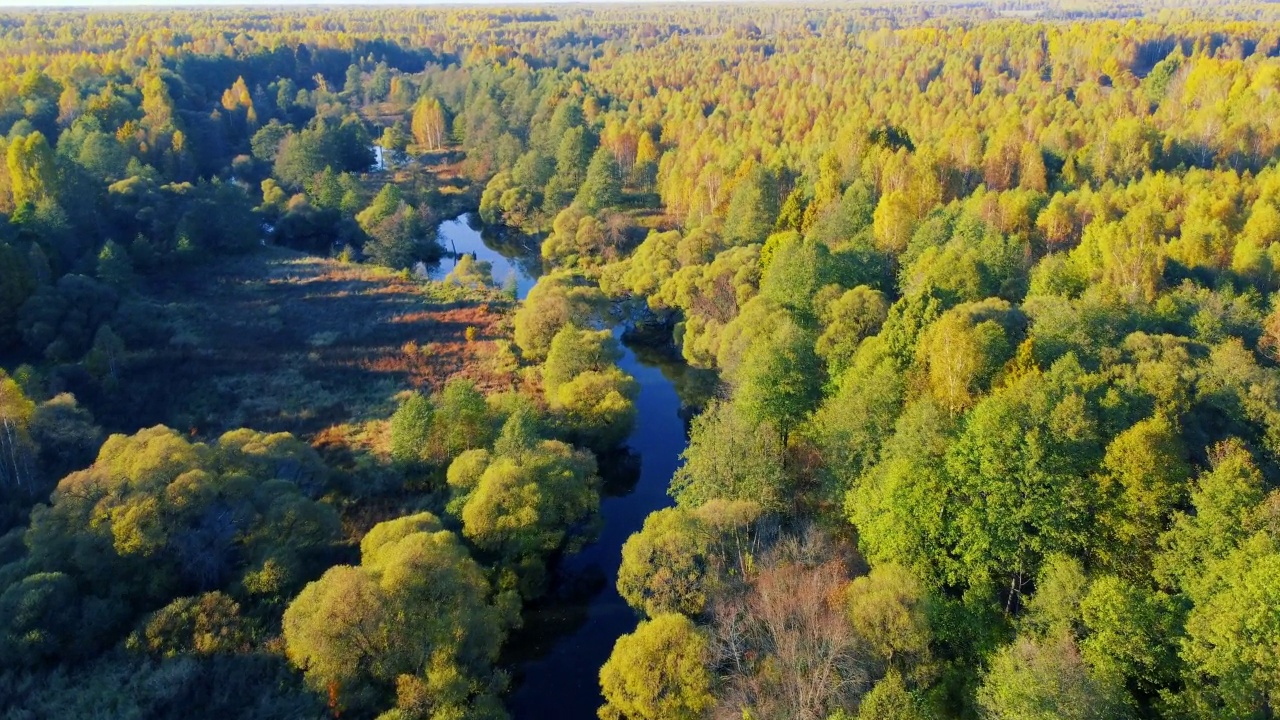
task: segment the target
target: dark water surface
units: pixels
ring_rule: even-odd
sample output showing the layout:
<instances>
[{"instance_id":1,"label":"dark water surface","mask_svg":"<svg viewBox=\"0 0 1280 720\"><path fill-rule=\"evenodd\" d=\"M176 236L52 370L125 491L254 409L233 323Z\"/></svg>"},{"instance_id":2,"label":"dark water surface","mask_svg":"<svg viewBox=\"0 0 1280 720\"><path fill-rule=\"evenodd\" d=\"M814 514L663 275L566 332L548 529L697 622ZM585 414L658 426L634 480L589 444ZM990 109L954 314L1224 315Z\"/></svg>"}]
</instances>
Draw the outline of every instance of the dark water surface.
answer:
<instances>
[{"instance_id":1,"label":"dark water surface","mask_svg":"<svg viewBox=\"0 0 1280 720\"><path fill-rule=\"evenodd\" d=\"M697 387L704 378L671 354L624 344L620 367L637 379L636 423L623 452L600 460L604 483L601 513L604 523L598 540L560 564L547 599L525 610L525 627L509 639L513 689L506 703L517 720L555 718L590 720L600 705L598 674L618 637L635 629L638 618L615 590L622 545L629 536L640 529L647 514L672 504L666 489L687 441L684 404L677 388ZM523 299L541 271L537 246L521 238L501 238L482 231L468 214L441 224L440 239L448 252L475 253L476 259L492 263L495 282L501 284L514 273L519 297ZM444 277L456 261L448 256L431 276ZM614 331L621 338L622 326Z\"/></svg>"}]
</instances>

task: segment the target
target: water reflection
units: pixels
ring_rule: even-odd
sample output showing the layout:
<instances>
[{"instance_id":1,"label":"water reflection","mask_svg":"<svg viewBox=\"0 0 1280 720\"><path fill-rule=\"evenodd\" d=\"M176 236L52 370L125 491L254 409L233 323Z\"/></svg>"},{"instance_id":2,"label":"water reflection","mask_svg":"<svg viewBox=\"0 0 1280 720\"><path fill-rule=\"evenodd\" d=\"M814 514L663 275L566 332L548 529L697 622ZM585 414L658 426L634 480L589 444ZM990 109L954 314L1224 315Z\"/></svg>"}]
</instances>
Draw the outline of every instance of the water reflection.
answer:
<instances>
[{"instance_id":1,"label":"water reflection","mask_svg":"<svg viewBox=\"0 0 1280 720\"><path fill-rule=\"evenodd\" d=\"M470 253L477 260L490 263L494 282L501 287L514 277L516 282L518 298L524 298L543 272L539 248L534 240L527 235L494 229L483 225L474 214L469 213L441 223L437 233L437 238L445 253L438 263L428 271L432 279L442 279L455 267L460 256Z\"/></svg>"}]
</instances>

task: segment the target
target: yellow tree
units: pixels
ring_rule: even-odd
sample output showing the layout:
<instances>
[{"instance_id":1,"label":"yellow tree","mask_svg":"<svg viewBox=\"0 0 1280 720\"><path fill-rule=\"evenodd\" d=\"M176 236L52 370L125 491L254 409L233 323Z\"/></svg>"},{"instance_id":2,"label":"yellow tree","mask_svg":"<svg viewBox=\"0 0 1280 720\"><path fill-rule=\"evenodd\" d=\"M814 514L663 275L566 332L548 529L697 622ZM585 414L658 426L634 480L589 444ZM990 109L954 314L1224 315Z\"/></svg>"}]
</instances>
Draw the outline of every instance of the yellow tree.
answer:
<instances>
[{"instance_id":1,"label":"yellow tree","mask_svg":"<svg viewBox=\"0 0 1280 720\"><path fill-rule=\"evenodd\" d=\"M435 97L423 96L414 106L411 123L411 131L418 145L424 150L437 150L444 147L447 130L447 121L441 103Z\"/></svg>"}]
</instances>

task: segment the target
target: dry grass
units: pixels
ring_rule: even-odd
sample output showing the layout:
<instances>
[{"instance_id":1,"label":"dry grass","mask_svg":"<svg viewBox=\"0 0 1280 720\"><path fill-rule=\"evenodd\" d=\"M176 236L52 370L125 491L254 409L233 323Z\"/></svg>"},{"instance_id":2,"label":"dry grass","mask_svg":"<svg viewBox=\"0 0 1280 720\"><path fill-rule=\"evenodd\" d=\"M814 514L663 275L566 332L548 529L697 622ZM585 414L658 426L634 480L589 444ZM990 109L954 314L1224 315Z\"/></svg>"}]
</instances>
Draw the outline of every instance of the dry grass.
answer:
<instances>
[{"instance_id":1,"label":"dry grass","mask_svg":"<svg viewBox=\"0 0 1280 720\"><path fill-rule=\"evenodd\" d=\"M132 350L120 415L143 425L161 422L207 435L242 426L314 436L330 426L388 417L396 394L408 387L434 391L455 375L470 378L487 391L509 387L514 379L494 370L495 340L509 336L508 306L490 297L428 284L383 269L342 263L269 247L251 256L229 259L170 280L159 292L177 341ZM476 341L467 343L466 328L476 327Z\"/></svg>"}]
</instances>

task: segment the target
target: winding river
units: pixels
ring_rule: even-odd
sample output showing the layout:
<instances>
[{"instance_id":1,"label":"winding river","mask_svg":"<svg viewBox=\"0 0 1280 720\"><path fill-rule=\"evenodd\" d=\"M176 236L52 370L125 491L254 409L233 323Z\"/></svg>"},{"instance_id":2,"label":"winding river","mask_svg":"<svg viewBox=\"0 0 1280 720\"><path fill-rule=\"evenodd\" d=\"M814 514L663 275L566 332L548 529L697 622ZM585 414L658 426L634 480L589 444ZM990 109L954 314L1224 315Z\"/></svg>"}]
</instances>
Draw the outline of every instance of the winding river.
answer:
<instances>
[{"instance_id":1,"label":"winding river","mask_svg":"<svg viewBox=\"0 0 1280 720\"><path fill-rule=\"evenodd\" d=\"M507 704L516 720L555 718L590 720L601 703L597 672L607 659L617 638L634 630L638 618L615 590L623 542L642 527L645 516L672 503L666 490L688 440L684 408L700 403L700 397L682 397L678 388L688 396L697 395L695 388L707 386L705 372L688 368L677 355L626 343L621 325L613 330L624 342L620 367L637 379L636 424L623 450L600 461L604 483L601 512L604 523L599 539L558 566L547 598L526 609L525 627L509 640L508 660L513 671L513 688ZM431 274L438 279L450 271L458 255L469 253L492 264L494 280L501 285L514 275L518 297L523 298L536 281L541 265L537 246L525 238L501 239L486 232L470 214L441 223L439 237L448 254Z\"/></svg>"}]
</instances>

